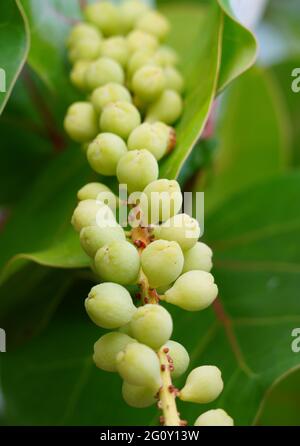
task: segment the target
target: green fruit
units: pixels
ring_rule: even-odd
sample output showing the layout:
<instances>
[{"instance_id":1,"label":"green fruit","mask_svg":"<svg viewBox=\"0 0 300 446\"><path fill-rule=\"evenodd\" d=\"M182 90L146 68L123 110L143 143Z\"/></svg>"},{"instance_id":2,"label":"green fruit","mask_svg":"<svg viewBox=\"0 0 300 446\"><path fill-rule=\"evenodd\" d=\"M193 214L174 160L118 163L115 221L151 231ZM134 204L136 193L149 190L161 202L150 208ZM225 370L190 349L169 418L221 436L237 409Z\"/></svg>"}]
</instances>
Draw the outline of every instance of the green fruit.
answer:
<instances>
[{"instance_id":1,"label":"green fruit","mask_svg":"<svg viewBox=\"0 0 300 446\"><path fill-rule=\"evenodd\" d=\"M184 81L182 75L173 67L166 67L164 70L164 74L166 81L166 88L168 89L177 91L178 93L182 93L184 89Z\"/></svg>"},{"instance_id":2,"label":"green fruit","mask_svg":"<svg viewBox=\"0 0 300 446\"><path fill-rule=\"evenodd\" d=\"M142 191L150 183L158 178L159 171L158 164L154 156L148 150L136 150L127 152L120 160L117 167L117 177L120 184L126 184L129 192Z\"/></svg>"},{"instance_id":3,"label":"green fruit","mask_svg":"<svg viewBox=\"0 0 300 446\"><path fill-rule=\"evenodd\" d=\"M174 124L182 114L183 105L181 96L177 92L169 89L164 91L160 97L154 102L150 106L147 113L146 120L148 122L152 122L161 121L169 125Z\"/></svg>"},{"instance_id":4,"label":"green fruit","mask_svg":"<svg viewBox=\"0 0 300 446\"><path fill-rule=\"evenodd\" d=\"M187 378L186 383L184 387L180 392L180 398L182 401L195 402L193 403L205 404L209 403L213 401L219 396L223 389L223 383L220 370L214 366L202 366L198 367L191 371Z\"/></svg>"},{"instance_id":5,"label":"green fruit","mask_svg":"<svg viewBox=\"0 0 300 446\"><path fill-rule=\"evenodd\" d=\"M130 134L141 122L141 118L139 113L135 106L127 102L121 101L116 101L118 102L111 103L105 106L101 115L100 122L101 131L114 133L127 140Z\"/></svg>"},{"instance_id":6,"label":"green fruit","mask_svg":"<svg viewBox=\"0 0 300 446\"><path fill-rule=\"evenodd\" d=\"M179 60L178 55L174 49L166 45L164 45L159 47L157 51L155 52L154 59L161 67L168 67L173 66L178 64Z\"/></svg>"},{"instance_id":7,"label":"green fruit","mask_svg":"<svg viewBox=\"0 0 300 446\"><path fill-rule=\"evenodd\" d=\"M77 142L82 143L88 142L94 138L97 134L99 130L98 121L97 116L93 107L89 102L76 102L71 105L68 109L65 117L64 124L65 131L66 131L70 138Z\"/></svg>"},{"instance_id":8,"label":"green fruit","mask_svg":"<svg viewBox=\"0 0 300 446\"><path fill-rule=\"evenodd\" d=\"M86 84L85 77L87 69L90 65L90 61L82 60L78 60L73 67L71 71L70 78L73 85L77 88L81 90L86 90Z\"/></svg>"},{"instance_id":9,"label":"green fruit","mask_svg":"<svg viewBox=\"0 0 300 446\"><path fill-rule=\"evenodd\" d=\"M216 409L214 410L210 410L204 413L198 417L194 424L194 426L234 426L234 422L233 420L224 410L220 409Z\"/></svg>"},{"instance_id":10,"label":"green fruit","mask_svg":"<svg viewBox=\"0 0 300 446\"><path fill-rule=\"evenodd\" d=\"M126 348L117 355L117 369L122 378L131 385L146 387L152 390L154 394L158 391L161 385L160 366L159 360L157 354L152 349L145 345L137 343L127 344Z\"/></svg>"},{"instance_id":11,"label":"green fruit","mask_svg":"<svg viewBox=\"0 0 300 446\"><path fill-rule=\"evenodd\" d=\"M160 179L149 184L143 191L146 200L141 199L141 206L146 226L150 224L155 224L161 221L165 221L178 213L182 205L183 197L178 182L174 180Z\"/></svg>"},{"instance_id":12,"label":"green fruit","mask_svg":"<svg viewBox=\"0 0 300 446\"><path fill-rule=\"evenodd\" d=\"M95 61L90 64L86 71L85 79L88 90L93 90L97 88L105 85L112 82L119 84L124 84L124 72L120 64L114 60L107 57L101 57Z\"/></svg>"},{"instance_id":13,"label":"green fruit","mask_svg":"<svg viewBox=\"0 0 300 446\"><path fill-rule=\"evenodd\" d=\"M100 277L104 280L118 283L124 285L134 284L137 280L140 268L140 258L137 249L130 243L126 241L119 241L114 241L106 245L97 251L95 258L95 267Z\"/></svg>"},{"instance_id":14,"label":"green fruit","mask_svg":"<svg viewBox=\"0 0 300 446\"><path fill-rule=\"evenodd\" d=\"M180 307L188 311L199 311L209 307L216 298L218 294L218 289L211 274L203 271L190 271L183 274L175 283L172 288L165 293L164 299L168 302Z\"/></svg>"},{"instance_id":15,"label":"green fruit","mask_svg":"<svg viewBox=\"0 0 300 446\"><path fill-rule=\"evenodd\" d=\"M134 75L132 81L132 89L137 96L143 101L148 102L152 102L160 96L166 86L166 78L162 69L163 68L147 65L137 70Z\"/></svg>"},{"instance_id":16,"label":"green fruit","mask_svg":"<svg viewBox=\"0 0 300 446\"><path fill-rule=\"evenodd\" d=\"M132 299L128 291L123 287L114 283L103 283L94 287L93 287L88 297L85 301L85 308L90 318L96 325L106 329L113 329L118 328L128 323L131 319L137 308L133 305Z\"/></svg>"},{"instance_id":17,"label":"green fruit","mask_svg":"<svg viewBox=\"0 0 300 446\"><path fill-rule=\"evenodd\" d=\"M86 39L101 40L101 33L95 26L84 23L80 23L72 27L72 28L67 40L67 47L69 48L77 44L79 40Z\"/></svg>"},{"instance_id":18,"label":"green fruit","mask_svg":"<svg viewBox=\"0 0 300 446\"><path fill-rule=\"evenodd\" d=\"M213 266L212 262L212 258L213 252L208 246L201 242L197 242L192 248L184 252L184 262L183 273L190 271L196 270L200 270L210 272Z\"/></svg>"},{"instance_id":19,"label":"green fruit","mask_svg":"<svg viewBox=\"0 0 300 446\"><path fill-rule=\"evenodd\" d=\"M143 123L135 129L133 131L130 135L128 141L128 150L140 150L145 149L152 153L153 156L159 161L166 153L168 149L169 145L169 134L170 128L166 126L169 130L168 132L164 132L155 124Z\"/></svg>"},{"instance_id":20,"label":"green fruit","mask_svg":"<svg viewBox=\"0 0 300 446\"><path fill-rule=\"evenodd\" d=\"M158 46L158 42L157 38L152 35L141 30L134 30L129 33L127 37L127 41L129 50L131 54L139 50L150 50L154 51L156 50Z\"/></svg>"},{"instance_id":21,"label":"green fruit","mask_svg":"<svg viewBox=\"0 0 300 446\"><path fill-rule=\"evenodd\" d=\"M130 384L124 380L122 388L122 395L126 403L130 406L136 408L145 408L153 405L158 401L155 397L155 393L152 389L147 387L137 386Z\"/></svg>"},{"instance_id":22,"label":"green fruit","mask_svg":"<svg viewBox=\"0 0 300 446\"><path fill-rule=\"evenodd\" d=\"M101 55L112 59L118 62L122 67L126 66L128 60L129 54L128 46L127 41L124 37L120 36L115 36L102 41L101 50Z\"/></svg>"},{"instance_id":23,"label":"green fruit","mask_svg":"<svg viewBox=\"0 0 300 446\"><path fill-rule=\"evenodd\" d=\"M196 244L201 232L199 224L197 220L193 218L186 214L177 214L169 219L164 223L156 230L157 238L166 240L175 241L180 245L183 251L190 249Z\"/></svg>"},{"instance_id":24,"label":"green fruit","mask_svg":"<svg viewBox=\"0 0 300 446\"><path fill-rule=\"evenodd\" d=\"M142 268L152 288L158 288L169 284L176 280L182 271L184 259L182 251L178 243L161 240L153 242L142 252L141 261Z\"/></svg>"},{"instance_id":25,"label":"green fruit","mask_svg":"<svg viewBox=\"0 0 300 446\"><path fill-rule=\"evenodd\" d=\"M90 165L94 171L105 176L109 176L116 175L116 171L118 163L122 156L127 153L127 149L126 145L122 139L118 136L112 133L100 133L89 146L87 153L87 158Z\"/></svg>"},{"instance_id":26,"label":"green fruit","mask_svg":"<svg viewBox=\"0 0 300 446\"><path fill-rule=\"evenodd\" d=\"M137 29L147 32L152 34L160 40L164 40L167 36L170 30L170 26L169 22L166 17L161 14L157 11L152 10L146 13L137 21L136 25Z\"/></svg>"},{"instance_id":27,"label":"green fruit","mask_svg":"<svg viewBox=\"0 0 300 446\"><path fill-rule=\"evenodd\" d=\"M130 329L132 336L140 342L147 345L153 349L157 350L170 339L173 329L173 324L171 316L167 310L161 306L156 304L149 304L138 308L130 323Z\"/></svg>"},{"instance_id":28,"label":"green fruit","mask_svg":"<svg viewBox=\"0 0 300 446\"><path fill-rule=\"evenodd\" d=\"M154 59L154 51L150 49L141 49L136 51L135 51L130 58L128 62L127 68L128 76L131 79L135 73L136 72L141 68L145 66L158 66Z\"/></svg>"},{"instance_id":29,"label":"green fruit","mask_svg":"<svg viewBox=\"0 0 300 446\"><path fill-rule=\"evenodd\" d=\"M107 1L101 1L87 6L84 11L84 14L87 21L97 26L102 32L105 36L109 36L114 35L119 33L121 24L121 19L119 10L111 2Z\"/></svg>"},{"instance_id":30,"label":"green fruit","mask_svg":"<svg viewBox=\"0 0 300 446\"><path fill-rule=\"evenodd\" d=\"M103 370L110 372L117 372L116 362L116 358L119 352L121 351L130 343L137 342L125 334L117 332L112 332L106 334L99 339L94 345L94 352L93 359L97 367Z\"/></svg>"},{"instance_id":31,"label":"green fruit","mask_svg":"<svg viewBox=\"0 0 300 446\"><path fill-rule=\"evenodd\" d=\"M101 49L101 39L96 40L92 38L86 38L79 40L70 47L69 52L69 59L72 64L80 60L84 60L93 61L99 57Z\"/></svg>"},{"instance_id":32,"label":"green fruit","mask_svg":"<svg viewBox=\"0 0 300 446\"><path fill-rule=\"evenodd\" d=\"M171 373L171 374L174 379L178 378L184 374L188 368L190 361L189 355L186 349L179 343L171 340L166 343L164 347L168 348L169 350L168 354L171 358L173 362L172 364L173 364L174 369Z\"/></svg>"},{"instance_id":33,"label":"green fruit","mask_svg":"<svg viewBox=\"0 0 300 446\"><path fill-rule=\"evenodd\" d=\"M105 85L94 90L91 97L91 101L94 107L98 113L101 113L105 106L112 102L122 101L123 102L127 102L131 103L132 99L130 93L127 88L122 85L116 83L110 82Z\"/></svg>"},{"instance_id":34,"label":"green fruit","mask_svg":"<svg viewBox=\"0 0 300 446\"><path fill-rule=\"evenodd\" d=\"M138 18L148 10L148 6L142 1L138 0L126 0L121 3L120 7L121 25L123 32L126 33L133 29Z\"/></svg>"},{"instance_id":35,"label":"green fruit","mask_svg":"<svg viewBox=\"0 0 300 446\"><path fill-rule=\"evenodd\" d=\"M72 224L76 231L80 232L84 227L98 225L102 227L111 224L115 223L115 217L112 211L108 206L103 203L99 201L88 199L79 202L73 214L72 219Z\"/></svg>"},{"instance_id":36,"label":"green fruit","mask_svg":"<svg viewBox=\"0 0 300 446\"><path fill-rule=\"evenodd\" d=\"M91 199L100 201L107 205L113 209L119 206L119 200L117 196L110 190L110 188L103 184L95 182L92 183L89 183L84 186L78 191L77 196L78 200L81 201Z\"/></svg>"},{"instance_id":37,"label":"green fruit","mask_svg":"<svg viewBox=\"0 0 300 446\"><path fill-rule=\"evenodd\" d=\"M81 245L85 252L92 258L94 258L98 250L104 246L114 241L125 241L126 239L124 231L122 227L116 223L114 226L101 227L95 226L91 226L85 227L81 230L80 235L80 239Z\"/></svg>"}]
</instances>

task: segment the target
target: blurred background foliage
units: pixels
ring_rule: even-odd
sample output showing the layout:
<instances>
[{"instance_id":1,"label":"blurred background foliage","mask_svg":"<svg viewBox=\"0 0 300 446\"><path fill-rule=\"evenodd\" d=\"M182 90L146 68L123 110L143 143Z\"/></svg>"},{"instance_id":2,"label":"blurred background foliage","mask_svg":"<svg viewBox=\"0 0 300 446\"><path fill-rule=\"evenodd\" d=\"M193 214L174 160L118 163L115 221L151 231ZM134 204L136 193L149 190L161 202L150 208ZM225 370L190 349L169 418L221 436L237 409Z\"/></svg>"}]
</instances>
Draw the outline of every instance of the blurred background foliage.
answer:
<instances>
[{"instance_id":1,"label":"blurred background foliage","mask_svg":"<svg viewBox=\"0 0 300 446\"><path fill-rule=\"evenodd\" d=\"M252 26L259 41L260 51L256 66L242 74L252 64L255 47L252 36L231 17L230 1L192 0L186 1L167 0L156 2L174 25L169 41L182 54L182 66L187 79L186 112L177 129L178 146L172 157L161 164L161 175L173 178L178 176L184 190L205 191L205 239L215 250L215 270L222 306L197 315L185 314L172 308L175 320L174 338L186 344L192 352L192 365L211 362L223 369L226 390L216 404L229 411L238 424L285 425L300 424L300 356L291 351L291 330L300 324L299 288L300 282L299 252L300 128L299 95L291 90L292 70L300 64L300 6L297 0L260 1L260 13L253 18L254 1L251 7ZM157 422L155 409L139 410L129 409L120 398L120 380L116 376L100 372L91 362L91 345L102 333L88 321L82 303L92 284L92 278L86 268L88 262L69 223L79 187L95 178L78 147L69 142L62 129L64 113L69 104L80 97L70 84L64 42L70 26L81 17L79 0L23 0L0 3L0 22L13 24L15 33L0 26L0 67L5 66L8 56L3 50L8 44L10 53L15 55L7 77L9 87L13 88L14 78L22 69L0 120L1 139L0 188L0 327L7 329L8 353L0 355L0 424L41 425L45 424L100 425L153 424ZM192 405L183 405L182 412L191 424L203 409ZM239 20L248 22L250 12L245 7ZM0 93L2 108L8 98ZM236 78L224 91L223 87Z\"/></svg>"}]
</instances>

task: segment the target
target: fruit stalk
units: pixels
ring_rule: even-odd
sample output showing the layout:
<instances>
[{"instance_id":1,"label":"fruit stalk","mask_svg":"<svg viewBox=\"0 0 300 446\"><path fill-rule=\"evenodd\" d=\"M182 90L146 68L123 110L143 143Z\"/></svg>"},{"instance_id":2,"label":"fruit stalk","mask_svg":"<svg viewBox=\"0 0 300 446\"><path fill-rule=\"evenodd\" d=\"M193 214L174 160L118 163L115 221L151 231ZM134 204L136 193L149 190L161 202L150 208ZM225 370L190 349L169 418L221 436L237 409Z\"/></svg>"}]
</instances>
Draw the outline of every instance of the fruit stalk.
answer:
<instances>
[{"instance_id":1,"label":"fruit stalk","mask_svg":"<svg viewBox=\"0 0 300 446\"><path fill-rule=\"evenodd\" d=\"M163 414L162 421L163 426L180 426L182 425L177 408L176 403L177 389L173 386L171 376L171 367L170 360L168 357L168 349L164 348L158 352L161 368L162 386L159 392L159 406L161 409Z\"/></svg>"}]
</instances>

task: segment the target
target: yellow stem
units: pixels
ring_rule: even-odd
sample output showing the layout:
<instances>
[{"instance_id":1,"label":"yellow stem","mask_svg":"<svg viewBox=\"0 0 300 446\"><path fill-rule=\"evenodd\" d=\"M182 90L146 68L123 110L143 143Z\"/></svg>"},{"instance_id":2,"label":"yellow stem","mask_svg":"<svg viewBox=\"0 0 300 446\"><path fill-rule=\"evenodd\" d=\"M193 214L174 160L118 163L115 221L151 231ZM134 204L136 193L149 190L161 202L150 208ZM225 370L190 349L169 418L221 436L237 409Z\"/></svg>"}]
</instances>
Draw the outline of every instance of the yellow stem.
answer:
<instances>
[{"instance_id":1,"label":"yellow stem","mask_svg":"<svg viewBox=\"0 0 300 446\"><path fill-rule=\"evenodd\" d=\"M181 422L180 417L177 410L176 401L176 390L173 385L172 382L170 370L170 365L168 360L167 355L163 350L159 350L158 354L161 366L162 387L159 393L160 406L163 412L164 426L181 426Z\"/></svg>"}]
</instances>

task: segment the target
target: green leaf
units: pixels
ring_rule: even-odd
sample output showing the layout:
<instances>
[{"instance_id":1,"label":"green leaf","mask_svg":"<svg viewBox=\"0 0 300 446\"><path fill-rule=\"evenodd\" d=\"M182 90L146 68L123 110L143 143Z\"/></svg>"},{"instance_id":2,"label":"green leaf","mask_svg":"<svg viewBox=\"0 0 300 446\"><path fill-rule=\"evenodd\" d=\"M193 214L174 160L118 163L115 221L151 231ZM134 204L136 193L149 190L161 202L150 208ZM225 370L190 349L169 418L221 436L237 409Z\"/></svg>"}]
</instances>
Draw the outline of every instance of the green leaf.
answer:
<instances>
[{"instance_id":1,"label":"green leaf","mask_svg":"<svg viewBox=\"0 0 300 446\"><path fill-rule=\"evenodd\" d=\"M18 76L25 62L29 48L29 33L28 24L21 5L18 0L14 0L9 2L1 2L0 7L0 79L0 114L1 114L8 100ZM5 92L2 92L2 87L5 87Z\"/></svg>"},{"instance_id":2,"label":"green leaf","mask_svg":"<svg viewBox=\"0 0 300 446\"><path fill-rule=\"evenodd\" d=\"M206 211L209 212L225 199L257 182L271 177L283 172L286 167L289 156L289 139L286 109L276 82L269 72L256 68L249 71L234 83L229 89L222 104L219 123L216 134L219 143L216 150L216 154L212 169L200 178L196 190L205 189Z\"/></svg>"}]
</instances>

